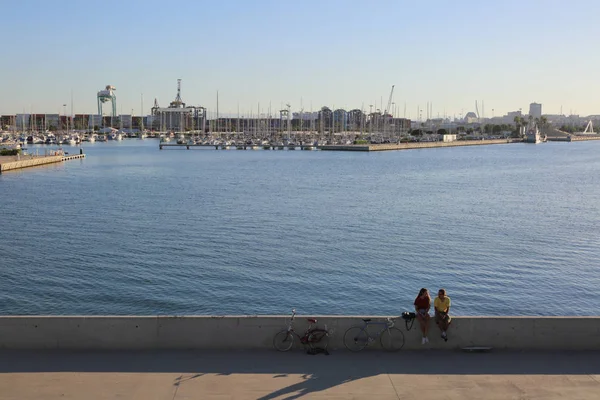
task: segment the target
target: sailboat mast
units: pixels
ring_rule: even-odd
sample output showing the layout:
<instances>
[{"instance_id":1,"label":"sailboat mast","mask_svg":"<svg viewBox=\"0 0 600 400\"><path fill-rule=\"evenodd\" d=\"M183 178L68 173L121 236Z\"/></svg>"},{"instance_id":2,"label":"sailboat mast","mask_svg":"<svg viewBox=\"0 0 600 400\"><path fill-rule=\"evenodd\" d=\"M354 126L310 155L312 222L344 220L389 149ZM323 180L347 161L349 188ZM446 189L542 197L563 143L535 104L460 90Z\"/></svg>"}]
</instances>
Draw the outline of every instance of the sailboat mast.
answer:
<instances>
[{"instance_id":1,"label":"sailboat mast","mask_svg":"<svg viewBox=\"0 0 600 400\"><path fill-rule=\"evenodd\" d=\"M73 124L74 126L73 119L74 118L73 111L73 91L71 88L71 106L70 104L71 112L71 116L70 114L71 122L71 130L73 130L74 129Z\"/></svg>"},{"instance_id":2,"label":"sailboat mast","mask_svg":"<svg viewBox=\"0 0 600 400\"><path fill-rule=\"evenodd\" d=\"M141 122L141 130L143 134L144 128L144 111L143 102L143 92L141 95L141 110L140 114Z\"/></svg>"}]
</instances>

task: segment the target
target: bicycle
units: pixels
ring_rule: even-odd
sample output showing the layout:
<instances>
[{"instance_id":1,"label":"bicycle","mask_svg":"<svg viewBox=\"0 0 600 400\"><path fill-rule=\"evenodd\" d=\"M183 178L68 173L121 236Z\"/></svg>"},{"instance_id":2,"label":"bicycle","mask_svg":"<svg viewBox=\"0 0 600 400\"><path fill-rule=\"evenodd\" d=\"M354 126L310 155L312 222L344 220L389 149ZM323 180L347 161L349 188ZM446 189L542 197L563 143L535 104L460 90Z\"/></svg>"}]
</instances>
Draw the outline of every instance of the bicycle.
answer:
<instances>
[{"instance_id":1,"label":"bicycle","mask_svg":"<svg viewBox=\"0 0 600 400\"><path fill-rule=\"evenodd\" d=\"M296 309L293 309L291 318L287 328L275 334L273 341L273 345L276 350L283 352L290 350L293 346L296 337L305 346L309 346L312 350L318 344L321 349L326 350L329 342L329 333L326 324L324 328L313 327L313 324L317 324L317 319L311 318L306 318L310 325L301 337L294 329L293 325L296 313Z\"/></svg>"},{"instance_id":2,"label":"bicycle","mask_svg":"<svg viewBox=\"0 0 600 400\"><path fill-rule=\"evenodd\" d=\"M347 349L351 351L356 352L363 350L368 345L369 345L379 338L382 348L389 351L399 351L404 345L404 335L400 329L394 327L394 323L391 318L387 318L384 322L371 322L371 319L363 319L364 324L360 326L354 326L348 329L344 335L344 344ZM381 325L381 329L372 336L368 331L368 326Z\"/></svg>"}]
</instances>

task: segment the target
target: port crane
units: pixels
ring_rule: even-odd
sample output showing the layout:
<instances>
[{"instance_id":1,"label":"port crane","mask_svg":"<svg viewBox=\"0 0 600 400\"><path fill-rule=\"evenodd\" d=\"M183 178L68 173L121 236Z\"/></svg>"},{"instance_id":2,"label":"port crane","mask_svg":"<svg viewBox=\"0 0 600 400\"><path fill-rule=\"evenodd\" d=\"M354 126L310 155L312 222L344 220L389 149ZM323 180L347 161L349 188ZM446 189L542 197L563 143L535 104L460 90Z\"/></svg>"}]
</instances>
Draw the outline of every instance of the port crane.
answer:
<instances>
[{"instance_id":1,"label":"port crane","mask_svg":"<svg viewBox=\"0 0 600 400\"><path fill-rule=\"evenodd\" d=\"M391 108L394 89L395 85L392 85L388 100L387 106L383 113L384 123L384 133L387 133L391 120L393 117L391 113Z\"/></svg>"},{"instance_id":2,"label":"port crane","mask_svg":"<svg viewBox=\"0 0 600 400\"><path fill-rule=\"evenodd\" d=\"M390 113L391 111L391 107L393 95L395 85L392 85L386 109L384 111L384 116Z\"/></svg>"},{"instance_id":3,"label":"port crane","mask_svg":"<svg viewBox=\"0 0 600 400\"><path fill-rule=\"evenodd\" d=\"M97 95L98 111L98 115L103 116L103 104L110 101L112 108L111 116L112 118L116 117L116 106L117 108L116 100L116 96L114 92L117 89L111 85L106 85L105 90L98 91Z\"/></svg>"}]
</instances>

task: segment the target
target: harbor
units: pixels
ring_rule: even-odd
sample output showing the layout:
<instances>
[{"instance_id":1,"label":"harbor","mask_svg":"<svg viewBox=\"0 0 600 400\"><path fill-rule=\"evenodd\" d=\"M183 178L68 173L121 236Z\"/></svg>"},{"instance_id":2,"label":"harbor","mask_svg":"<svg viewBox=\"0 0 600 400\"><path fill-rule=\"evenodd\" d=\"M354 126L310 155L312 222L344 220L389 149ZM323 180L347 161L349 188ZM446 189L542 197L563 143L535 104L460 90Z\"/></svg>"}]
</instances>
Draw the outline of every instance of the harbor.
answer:
<instances>
[{"instance_id":1,"label":"harbor","mask_svg":"<svg viewBox=\"0 0 600 400\"><path fill-rule=\"evenodd\" d=\"M594 41L600 29L586 20L600 12L600 1L553 6L534 0L509 4L437 1L429 2L201 2L171 3L5 2L4 78L0 100L0 358L0 400L192 399L321 400L351 399L486 400L600 400L600 315L597 308L599 267L600 131ZM554 29L558 21L571 21L569 29Z\"/></svg>"},{"instance_id":2,"label":"harbor","mask_svg":"<svg viewBox=\"0 0 600 400\"><path fill-rule=\"evenodd\" d=\"M225 151L207 147L168 147L160 152L158 139L125 139L121 141L89 143L78 147L62 146L71 155L82 149L87 158L1 174L0 184L3 200L3 237L0 248L5 256L5 290L11 293L3 312L15 314L123 315L182 314L282 314L295 305L302 313L353 315L390 315L412 304L415 288L443 285L450 291L456 315L589 315L598 281L594 266L600 244L580 238L592 237L599 222L592 202L598 195L598 141L441 147L407 151L293 151L285 150ZM551 291L558 284L561 292L548 304L535 303L537 291ZM442 279L413 272L429 266L447 270ZM48 145L27 145L28 153L53 151ZM561 201L577 193L587 193L564 208ZM378 286L383 296L373 296L372 286ZM301 279L304 273L320 279ZM38 226L50 227L48 236ZM544 237L531 247L532 238ZM477 284L481 290L467 294Z\"/></svg>"}]
</instances>

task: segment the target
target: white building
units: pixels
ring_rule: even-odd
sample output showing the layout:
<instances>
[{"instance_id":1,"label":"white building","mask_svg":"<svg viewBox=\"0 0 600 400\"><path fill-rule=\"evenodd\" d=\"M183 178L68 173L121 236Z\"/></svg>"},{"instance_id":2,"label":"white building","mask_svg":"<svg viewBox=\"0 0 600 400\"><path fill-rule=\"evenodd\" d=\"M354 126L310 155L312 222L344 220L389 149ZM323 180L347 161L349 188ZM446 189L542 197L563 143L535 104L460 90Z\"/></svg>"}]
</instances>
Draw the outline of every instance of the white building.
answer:
<instances>
[{"instance_id":1,"label":"white building","mask_svg":"<svg viewBox=\"0 0 600 400\"><path fill-rule=\"evenodd\" d=\"M456 141L457 137L457 135L455 134L443 134L443 142L451 142Z\"/></svg>"},{"instance_id":2,"label":"white building","mask_svg":"<svg viewBox=\"0 0 600 400\"><path fill-rule=\"evenodd\" d=\"M467 124L475 123L479 122L479 118L478 118L476 113L472 112L468 112L465 117L464 120Z\"/></svg>"}]
</instances>

